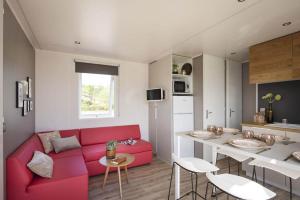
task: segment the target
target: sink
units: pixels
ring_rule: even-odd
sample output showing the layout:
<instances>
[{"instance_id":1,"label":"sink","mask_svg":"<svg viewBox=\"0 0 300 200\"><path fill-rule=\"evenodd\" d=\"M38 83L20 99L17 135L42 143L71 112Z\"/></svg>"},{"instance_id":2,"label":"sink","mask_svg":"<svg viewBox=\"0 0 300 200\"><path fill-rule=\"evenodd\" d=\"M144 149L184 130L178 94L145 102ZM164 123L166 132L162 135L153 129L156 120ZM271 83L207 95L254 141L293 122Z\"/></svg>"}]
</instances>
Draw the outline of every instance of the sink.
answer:
<instances>
[{"instance_id":1,"label":"sink","mask_svg":"<svg viewBox=\"0 0 300 200\"><path fill-rule=\"evenodd\" d=\"M264 126L268 127L272 127L285 128L296 129L300 129L300 124L290 124L286 123L288 124L282 123L274 123L272 124L268 124Z\"/></svg>"}]
</instances>

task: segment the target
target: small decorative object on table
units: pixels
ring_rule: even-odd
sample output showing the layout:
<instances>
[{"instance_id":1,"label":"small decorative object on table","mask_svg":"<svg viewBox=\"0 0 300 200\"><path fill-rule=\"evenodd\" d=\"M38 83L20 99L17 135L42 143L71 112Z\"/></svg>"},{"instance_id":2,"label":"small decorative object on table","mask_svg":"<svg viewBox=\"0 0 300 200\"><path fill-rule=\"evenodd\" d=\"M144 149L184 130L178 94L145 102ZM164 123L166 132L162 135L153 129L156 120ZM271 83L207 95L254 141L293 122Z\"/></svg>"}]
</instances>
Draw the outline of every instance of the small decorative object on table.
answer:
<instances>
[{"instance_id":1,"label":"small decorative object on table","mask_svg":"<svg viewBox=\"0 0 300 200\"><path fill-rule=\"evenodd\" d=\"M216 132L217 128L216 126L212 125L208 125L207 127L207 131L212 132Z\"/></svg>"},{"instance_id":2,"label":"small decorative object on table","mask_svg":"<svg viewBox=\"0 0 300 200\"><path fill-rule=\"evenodd\" d=\"M275 136L274 135L266 134L262 134L260 138L261 138L261 140L265 142L268 146L271 146L275 143L276 139L275 141Z\"/></svg>"},{"instance_id":3,"label":"small decorative object on table","mask_svg":"<svg viewBox=\"0 0 300 200\"><path fill-rule=\"evenodd\" d=\"M128 159L124 156L120 156L118 157L117 157L111 160L111 163L117 165L118 165L126 161Z\"/></svg>"},{"instance_id":4,"label":"small decorative object on table","mask_svg":"<svg viewBox=\"0 0 300 200\"><path fill-rule=\"evenodd\" d=\"M272 123L273 121L273 115L272 104L276 101L280 101L282 97L281 96L280 94L276 94L274 97L273 93L268 93L261 98L266 101L268 104L268 106L266 110L266 116L265 116L267 124L268 123Z\"/></svg>"},{"instance_id":5,"label":"small decorative object on table","mask_svg":"<svg viewBox=\"0 0 300 200\"><path fill-rule=\"evenodd\" d=\"M117 141L112 140L112 141L107 142L106 145L106 158L109 159L114 159L116 157L116 153Z\"/></svg>"},{"instance_id":6,"label":"small decorative object on table","mask_svg":"<svg viewBox=\"0 0 300 200\"><path fill-rule=\"evenodd\" d=\"M223 127L217 127L215 133L218 137L219 136L223 134Z\"/></svg>"},{"instance_id":7,"label":"small decorative object on table","mask_svg":"<svg viewBox=\"0 0 300 200\"><path fill-rule=\"evenodd\" d=\"M247 130L243 131L243 138L248 139L250 139L254 137L254 132L250 130Z\"/></svg>"}]
</instances>

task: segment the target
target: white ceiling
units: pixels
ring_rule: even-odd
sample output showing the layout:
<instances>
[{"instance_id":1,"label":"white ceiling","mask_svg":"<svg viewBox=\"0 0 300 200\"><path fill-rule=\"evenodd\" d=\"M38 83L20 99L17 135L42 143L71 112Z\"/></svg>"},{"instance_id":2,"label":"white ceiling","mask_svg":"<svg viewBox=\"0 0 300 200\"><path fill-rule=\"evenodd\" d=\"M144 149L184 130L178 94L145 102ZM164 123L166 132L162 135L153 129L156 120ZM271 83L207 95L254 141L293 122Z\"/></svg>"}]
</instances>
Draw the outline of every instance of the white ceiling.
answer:
<instances>
[{"instance_id":1,"label":"white ceiling","mask_svg":"<svg viewBox=\"0 0 300 200\"><path fill-rule=\"evenodd\" d=\"M247 50L249 46L300 30L300 0L247 0L240 4L235 0L41 0L7 0L10 6L30 39L36 48L97 56L110 57L148 63L166 54L175 53L190 56L198 55L203 52L219 56L229 57L242 61L247 60ZM292 25L283 28L282 24L287 21L291 21ZM81 45L74 45L75 40L81 41ZM231 57L230 52L237 52Z\"/></svg>"}]
</instances>

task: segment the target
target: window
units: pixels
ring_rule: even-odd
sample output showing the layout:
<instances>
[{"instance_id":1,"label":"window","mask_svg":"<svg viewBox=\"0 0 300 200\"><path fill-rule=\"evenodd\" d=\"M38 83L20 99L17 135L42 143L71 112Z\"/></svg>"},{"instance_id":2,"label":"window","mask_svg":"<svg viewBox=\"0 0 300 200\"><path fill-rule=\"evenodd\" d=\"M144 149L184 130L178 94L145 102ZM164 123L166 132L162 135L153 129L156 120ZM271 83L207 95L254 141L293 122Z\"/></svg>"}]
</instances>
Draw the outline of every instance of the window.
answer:
<instances>
[{"instance_id":1,"label":"window","mask_svg":"<svg viewBox=\"0 0 300 200\"><path fill-rule=\"evenodd\" d=\"M111 75L97 74L85 73L81 73L80 76L80 118L106 118L115 116L116 106L116 84L117 76Z\"/></svg>"}]
</instances>

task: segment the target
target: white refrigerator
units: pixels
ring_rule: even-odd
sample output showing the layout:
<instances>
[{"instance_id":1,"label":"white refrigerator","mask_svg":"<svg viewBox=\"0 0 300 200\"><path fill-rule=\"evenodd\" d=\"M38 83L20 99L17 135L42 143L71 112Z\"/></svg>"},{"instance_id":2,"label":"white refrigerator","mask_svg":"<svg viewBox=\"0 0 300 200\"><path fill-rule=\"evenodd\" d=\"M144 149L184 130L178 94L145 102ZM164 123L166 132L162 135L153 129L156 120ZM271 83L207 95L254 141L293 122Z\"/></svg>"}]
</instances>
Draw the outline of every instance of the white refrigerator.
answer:
<instances>
[{"instance_id":1,"label":"white refrigerator","mask_svg":"<svg viewBox=\"0 0 300 200\"><path fill-rule=\"evenodd\" d=\"M190 131L194 130L194 117L193 100L193 96L173 96L173 133L174 131L173 142L173 149L175 153L177 152L177 148L178 146L177 142L177 138L175 135L176 132ZM183 157L194 157L194 143L192 140L184 139L186 138L181 138L180 143L180 150L181 148L180 155Z\"/></svg>"}]
</instances>

